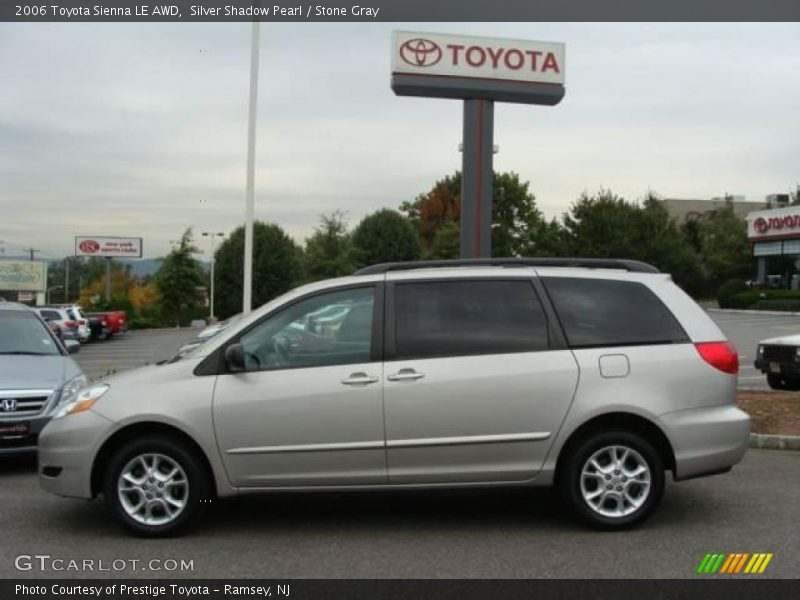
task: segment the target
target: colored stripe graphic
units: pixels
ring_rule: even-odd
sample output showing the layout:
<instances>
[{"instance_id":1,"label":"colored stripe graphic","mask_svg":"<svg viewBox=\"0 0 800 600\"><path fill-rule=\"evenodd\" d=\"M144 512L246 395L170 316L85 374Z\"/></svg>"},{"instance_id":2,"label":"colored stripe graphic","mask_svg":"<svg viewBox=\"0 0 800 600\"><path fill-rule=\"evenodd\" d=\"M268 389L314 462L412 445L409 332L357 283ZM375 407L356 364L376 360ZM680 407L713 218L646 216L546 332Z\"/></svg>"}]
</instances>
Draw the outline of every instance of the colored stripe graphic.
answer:
<instances>
[{"instance_id":1,"label":"colored stripe graphic","mask_svg":"<svg viewBox=\"0 0 800 600\"><path fill-rule=\"evenodd\" d=\"M712 573L712 574L717 572L717 571L721 565L726 555L725 553L720 553L717 559L711 568L710 572Z\"/></svg>"},{"instance_id":2,"label":"colored stripe graphic","mask_svg":"<svg viewBox=\"0 0 800 600\"><path fill-rule=\"evenodd\" d=\"M709 574L760 574L764 572L775 554L772 553L707 553L697 568L696 573Z\"/></svg>"},{"instance_id":3,"label":"colored stripe graphic","mask_svg":"<svg viewBox=\"0 0 800 600\"><path fill-rule=\"evenodd\" d=\"M720 568L720 573L728 573L730 568L735 561L738 555L736 554L729 554L721 569Z\"/></svg>"},{"instance_id":4,"label":"colored stripe graphic","mask_svg":"<svg viewBox=\"0 0 800 600\"><path fill-rule=\"evenodd\" d=\"M711 557L710 553L705 555L705 556L698 567L696 573L700 573L704 572L704 570Z\"/></svg>"},{"instance_id":5,"label":"colored stripe graphic","mask_svg":"<svg viewBox=\"0 0 800 600\"><path fill-rule=\"evenodd\" d=\"M773 553L767 553L763 562L762 563L760 568L758 572L759 574L764 572L768 564L771 560L773 556Z\"/></svg>"},{"instance_id":6,"label":"colored stripe graphic","mask_svg":"<svg viewBox=\"0 0 800 600\"><path fill-rule=\"evenodd\" d=\"M739 573L742 569L748 557L750 556L749 553L743 553L736 568L735 573Z\"/></svg>"}]
</instances>

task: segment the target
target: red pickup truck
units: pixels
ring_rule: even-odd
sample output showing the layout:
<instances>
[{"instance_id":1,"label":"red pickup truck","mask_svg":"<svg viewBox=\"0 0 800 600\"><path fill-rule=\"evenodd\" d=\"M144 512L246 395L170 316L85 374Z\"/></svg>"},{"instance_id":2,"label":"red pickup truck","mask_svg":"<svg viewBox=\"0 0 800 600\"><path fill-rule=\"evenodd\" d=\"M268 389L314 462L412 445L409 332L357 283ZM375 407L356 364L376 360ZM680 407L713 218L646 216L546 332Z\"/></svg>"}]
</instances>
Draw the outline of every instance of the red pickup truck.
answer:
<instances>
[{"instance_id":1,"label":"red pickup truck","mask_svg":"<svg viewBox=\"0 0 800 600\"><path fill-rule=\"evenodd\" d=\"M125 311L107 311L105 312L87 313L87 317L93 317L99 319L108 332L108 338L115 334L127 332L128 328L127 316Z\"/></svg>"}]
</instances>

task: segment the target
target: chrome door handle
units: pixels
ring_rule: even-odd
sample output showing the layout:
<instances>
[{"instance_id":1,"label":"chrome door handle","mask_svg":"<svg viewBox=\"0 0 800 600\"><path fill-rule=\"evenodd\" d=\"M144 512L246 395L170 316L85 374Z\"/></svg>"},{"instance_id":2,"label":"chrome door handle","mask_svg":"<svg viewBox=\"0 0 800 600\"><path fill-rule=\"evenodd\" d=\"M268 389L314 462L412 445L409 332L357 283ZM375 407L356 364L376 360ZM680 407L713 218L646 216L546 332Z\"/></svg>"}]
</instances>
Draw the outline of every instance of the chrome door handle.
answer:
<instances>
[{"instance_id":1,"label":"chrome door handle","mask_svg":"<svg viewBox=\"0 0 800 600\"><path fill-rule=\"evenodd\" d=\"M413 369L402 369L398 372L393 374L388 375L386 379L392 381L417 380L423 378L425 374L417 372Z\"/></svg>"},{"instance_id":2,"label":"chrome door handle","mask_svg":"<svg viewBox=\"0 0 800 600\"><path fill-rule=\"evenodd\" d=\"M366 385L378 382L379 378L378 377L370 376L365 373L361 372L353 373L347 378L340 382L345 385L357 386L358 385Z\"/></svg>"}]
</instances>

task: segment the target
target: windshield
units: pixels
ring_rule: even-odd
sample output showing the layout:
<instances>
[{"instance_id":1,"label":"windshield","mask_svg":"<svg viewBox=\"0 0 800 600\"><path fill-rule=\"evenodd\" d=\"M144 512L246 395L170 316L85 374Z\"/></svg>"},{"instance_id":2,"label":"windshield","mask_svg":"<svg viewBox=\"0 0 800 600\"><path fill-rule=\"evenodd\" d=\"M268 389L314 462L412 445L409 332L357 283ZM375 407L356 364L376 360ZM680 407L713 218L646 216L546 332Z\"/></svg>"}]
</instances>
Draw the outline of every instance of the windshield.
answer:
<instances>
[{"instance_id":1,"label":"windshield","mask_svg":"<svg viewBox=\"0 0 800 600\"><path fill-rule=\"evenodd\" d=\"M61 354L48 329L32 314L26 311L0 311L0 355L57 355Z\"/></svg>"}]
</instances>

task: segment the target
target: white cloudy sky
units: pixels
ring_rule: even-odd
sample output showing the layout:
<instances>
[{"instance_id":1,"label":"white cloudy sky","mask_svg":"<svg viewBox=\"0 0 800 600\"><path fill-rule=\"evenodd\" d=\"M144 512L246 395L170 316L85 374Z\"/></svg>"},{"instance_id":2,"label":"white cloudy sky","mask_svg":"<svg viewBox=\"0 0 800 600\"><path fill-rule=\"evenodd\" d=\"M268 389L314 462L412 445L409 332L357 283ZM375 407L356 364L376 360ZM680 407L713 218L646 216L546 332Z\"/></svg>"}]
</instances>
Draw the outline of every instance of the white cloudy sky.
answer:
<instances>
[{"instance_id":1,"label":"white cloudy sky","mask_svg":"<svg viewBox=\"0 0 800 600\"><path fill-rule=\"evenodd\" d=\"M709 197L729 192L755 199L792 188L800 181L800 25L796 24L347 24L262 24L256 207L257 218L278 222L300 241L310 233L320 213L346 209L352 222L381 207L395 207L430 187L433 180L460 167L461 106L457 101L394 97L389 88L389 43L391 30L447 31L566 42L567 46L567 96L557 108L499 104L496 111L497 170L515 170L531 182L540 206L548 216L560 214L583 191L606 187L633 199L651 189L667 197ZM71 252L73 235L128 235L145 237L145 256L160 256L185 227L229 231L243 219L250 24L0 24L0 238L9 254L30 243L52 258Z\"/></svg>"}]
</instances>

